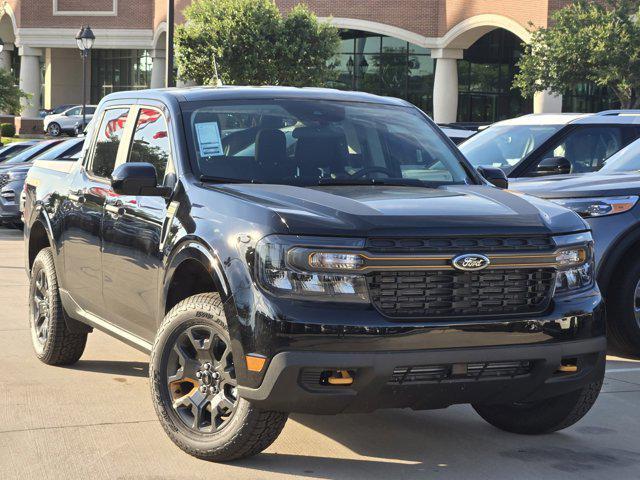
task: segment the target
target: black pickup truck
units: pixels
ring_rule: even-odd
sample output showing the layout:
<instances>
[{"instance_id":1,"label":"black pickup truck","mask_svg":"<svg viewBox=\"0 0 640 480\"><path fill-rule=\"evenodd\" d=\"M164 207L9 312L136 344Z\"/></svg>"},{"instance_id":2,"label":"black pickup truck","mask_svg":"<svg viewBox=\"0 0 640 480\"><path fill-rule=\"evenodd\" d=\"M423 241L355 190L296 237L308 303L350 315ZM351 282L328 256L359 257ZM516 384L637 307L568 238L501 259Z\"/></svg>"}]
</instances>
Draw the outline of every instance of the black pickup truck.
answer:
<instances>
[{"instance_id":1,"label":"black pickup truck","mask_svg":"<svg viewBox=\"0 0 640 480\"><path fill-rule=\"evenodd\" d=\"M391 408L433 409L469 402L485 420L504 430L527 434L546 433L568 427L585 415L597 398L603 380L606 344L602 300L593 278L593 244L587 225L577 214L544 200L514 194L489 183L505 187L505 176L489 168L477 173L425 114L404 101L363 94L317 89L224 87L125 92L109 95L101 102L78 162L37 162L27 177L24 233L30 283L30 322L35 353L46 364L71 364L81 358L88 334L94 327L150 354L150 380L155 408L168 435L182 449L200 458L223 461L259 453L277 438L290 412L329 414Z\"/></svg>"}]
</instances>

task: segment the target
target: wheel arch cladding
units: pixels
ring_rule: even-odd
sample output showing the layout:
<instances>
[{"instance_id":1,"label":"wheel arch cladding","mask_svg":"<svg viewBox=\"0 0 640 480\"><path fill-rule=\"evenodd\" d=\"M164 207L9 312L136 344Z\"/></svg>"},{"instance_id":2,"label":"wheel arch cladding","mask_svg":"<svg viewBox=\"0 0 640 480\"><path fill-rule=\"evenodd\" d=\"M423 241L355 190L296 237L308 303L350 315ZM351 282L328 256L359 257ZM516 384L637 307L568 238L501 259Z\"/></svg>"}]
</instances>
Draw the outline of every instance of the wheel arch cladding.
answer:
<instances>
[{"instance_id":1,"label":"wheel arch cladding","mask_svg":"<svg viewBox=\"0 0 640 480\"><path fill-rule=\"evenodd\" d=\"M31 226L29 234L28 254L29 258L29 269L31 269L36 257L41 250L52 246L50 234L42 220L38 219Z\"/></svg>"}]
</instances>

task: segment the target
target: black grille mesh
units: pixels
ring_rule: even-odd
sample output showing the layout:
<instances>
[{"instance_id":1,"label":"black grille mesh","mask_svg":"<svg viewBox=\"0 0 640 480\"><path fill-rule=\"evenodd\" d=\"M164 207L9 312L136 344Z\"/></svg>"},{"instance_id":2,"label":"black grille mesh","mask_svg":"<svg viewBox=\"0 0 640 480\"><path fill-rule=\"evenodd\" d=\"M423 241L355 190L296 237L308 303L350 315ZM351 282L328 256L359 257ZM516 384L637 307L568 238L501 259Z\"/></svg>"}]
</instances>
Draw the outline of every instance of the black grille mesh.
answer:
<instances>
[{"instance_id":1,"label":"black grille mesh","mask_svg":"<svg viewBox=\"0 0 640 480\"><path fill-rule=\"evenodd\" d=\"M9 180L9 175L7 174L0 174L0 188L2 188L8 184Z\"/></svg>"},{"instance_id":2,"label":"black grille mesh","mask_svg":"<svg viewBox=\"0 0 640 480\"><path fill-rule=\"evenodd\" d=\"M537 251L550 250L554 246L551 237L545 236L511 237L491 236L489 237L444 237L422 238L370 238L367 242L367 249L372 252L380 253L425 252L441 252L454 253L478 250L482 252Z\"/></svg>"},{"instance_id":3,"label":"black grille mesh","mask_svg":"<svg viewBox=\"0 0 640 480\"><path fill-rule=\"evenodd\" d=\"M553 269L508 269L506 270L486 270L478 272L461 272L450 270L426 271L399 271L377 272L367 276L371 299L376 308L384 314L392 318L421 318L518 314L541 312L548 306L555 278Z\"/></svg>"}]
</instances>

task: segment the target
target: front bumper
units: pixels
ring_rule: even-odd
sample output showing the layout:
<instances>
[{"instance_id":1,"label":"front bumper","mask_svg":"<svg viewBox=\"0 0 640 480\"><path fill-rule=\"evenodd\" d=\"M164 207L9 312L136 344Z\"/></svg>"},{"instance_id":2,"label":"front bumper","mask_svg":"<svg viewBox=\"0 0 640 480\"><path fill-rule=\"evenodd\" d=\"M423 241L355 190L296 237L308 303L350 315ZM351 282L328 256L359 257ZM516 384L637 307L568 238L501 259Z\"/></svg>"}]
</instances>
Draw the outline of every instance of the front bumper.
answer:
<instances>
[{"instance_id":1,"label":"front bumper","mask_svg":"<svg viewBox=\"0 0 640 480\"><path fill-rule=\"evenodd\" d=\"M1 189L0 190L0 221L5 222L17 221L21 219L21 213L19 209L19 197L25 181L17 181L15 182L11 182Z\"/></svg>"},{"instance_id":2,"label":"front bumper","mask_svg":"<svg viewBox=\"0 0 640 480\"><path fill-rule=\"evenodd\" d=\"M262 385L255 389L239 387L239 394L261 408L278 411L321 414L334 414L344 412L367 412L382 408L436 409L463 403L488 404L503 404L517 401L543 399L576 390L601 378L604 374L606 341L604 336L587 340L547 345L389 352L349 353L282 352L273 358ZM337 369L349 370L354 379L352 385L338 386L321 383L322 372ZM492 366L505 364L530 365L526 370L496 376ZM558 372L562 361L577 361L578 371L574 373ZM418 374L419 369L406 367L431 367L430 371L443 372L426 379ZM475 370L464 372L464 365ZM485 365L484 375L478 365Z\"/></svg>"}]
</instances>

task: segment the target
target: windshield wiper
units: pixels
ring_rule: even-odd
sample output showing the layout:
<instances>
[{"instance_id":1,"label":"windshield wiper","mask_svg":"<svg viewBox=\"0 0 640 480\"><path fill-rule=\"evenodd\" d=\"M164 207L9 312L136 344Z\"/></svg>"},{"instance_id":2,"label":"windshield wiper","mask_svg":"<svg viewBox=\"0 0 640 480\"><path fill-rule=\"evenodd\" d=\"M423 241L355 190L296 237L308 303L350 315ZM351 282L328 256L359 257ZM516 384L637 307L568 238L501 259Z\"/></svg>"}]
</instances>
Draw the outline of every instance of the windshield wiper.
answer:
<instances>
[{"instance_id":1,"label":"windshield wiper","mask_svg":"<svg viewBox=\"0 0 640 480\"><path fill-rule=\"evenodd\" d=\"M205 175L200 175L200 181L210 183L225 183L246 184L244 183L253 184L259 184L264 182L254 179L243 179L222 177Z\"/></svg>"},{"instance_id":2,"label":"windshield wiper","mask_svg":"<svg viewBox=\"0 0 640 480\"><path fill-rule=\"evenodd\" d=\"M370 179L328 178L318 179L318 185L323 186L335 185L344 186L374 186L378 185L383 186L403 186L429 188L436 188L441 185L437 183L432 184L416 179L411 179L407 178L403 179Z\"/></svg>"}]
</instances>

